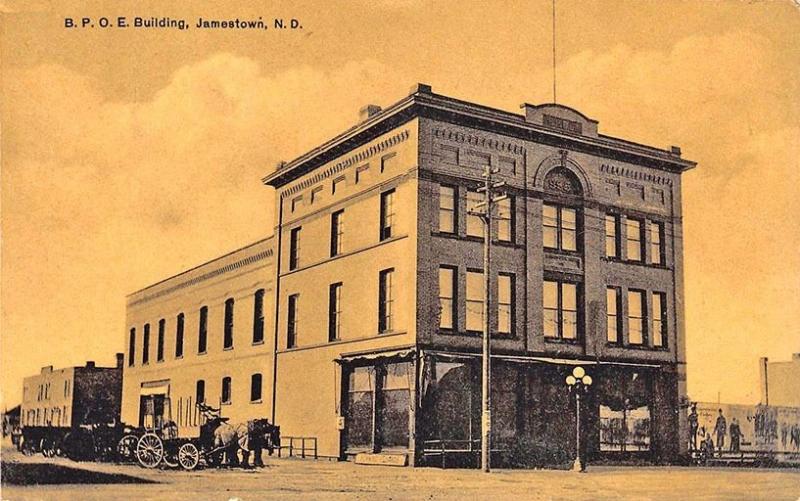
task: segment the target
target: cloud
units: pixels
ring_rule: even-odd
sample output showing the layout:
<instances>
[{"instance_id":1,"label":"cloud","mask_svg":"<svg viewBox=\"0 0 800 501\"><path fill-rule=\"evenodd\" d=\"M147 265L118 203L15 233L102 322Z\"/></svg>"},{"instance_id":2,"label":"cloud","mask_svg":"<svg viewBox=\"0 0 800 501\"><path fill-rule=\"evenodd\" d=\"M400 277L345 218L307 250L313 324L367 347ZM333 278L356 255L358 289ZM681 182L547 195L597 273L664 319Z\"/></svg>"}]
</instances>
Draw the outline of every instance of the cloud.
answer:
<instances>
[{"instance_id":1,"label":"cloud","mask_svg":"<svg viewBox=\"0 0 800 501\"><path fill-rule=\"evenodd\" d=\"M786 358L799 348L796 329L786 327L800 323L800 312L797 308L800 236L795 222L800 215L800 204L795 187L800 185L800 100L796 100L797 78L768 38L744 31L713 36L689 36L667 50L638 50L621 44L601 53L590 50L574 55L558 67L561 100L599 120L602 133L660 146L680 144L686 157L698 161L698 168L683 175L684 245L686 269L687 335L690 392L694 398L716 399L719 390L725 400L758 401L757 357ZM721 373L735 374L739 377L720 378Z\"/></svg>"},{"instance_id":2,"label":"cloud","mask_svg":"<svg viewBox=\"0 0 800 501\"><path fill-rule=\"evenodd\" d=\"M88 356L99 358L122 348L125 295L131 291L272 233L273 198L259 180L281 159L290 159L355 123L359 107L369 100L391 98L370 83L393 78L393 70L375 61L353 62L329 72L302 66L271 73L249 58L222 52L176 70L168 84L144 102L115 102L105 97L100 84L62 65L47 64L9 71L3 85L4 140L2 244L3 378L19 377L49 363L80 363ZM33 351L33 333L45 333L50 342Z\"/></svg>"},{"instance_id":3,"label":"cloud","mask_svg":"<svg viewBox=\"0 0 800 501\"><path fill-rule=\"evenodd\" d=\"M424 64L431 64L431 73L423 77L436 91L516 111L518 102L535 100L530 86L550 78L550 67L492 67L492 60L465 64L463 58L444 58L431 62L362 60L327 71L304 65L277 70L246 57L220 52L177 69L164 87L142 100L115 101L108 98L102 83L61 65L47 64L4 72L3 91L2 252L2 377L10 381L51 363L66 365L104 356L122 348L125 293L271 233L272 199L259 180L280 160L291 159L356 123L357 110L369 101L387 105L403 95ZM689 369L693 397L712 398L719 386L732 395L746 395L735 381L721 381L706 374L745 367L761 352L778 359L792 351L790 325L797 325L798 232L795 224L800 208L791 186L798 186L800 90L789 56L768 38L745 31L683 38L664 50L636 48L620 44L605 50L586 50L567 57L558 65L559 101L598 119L603 133L659 146L682 145L686 157L699 161L699 167L683 176ZM465 57L476 58L483 54L465 45Z\"/></svg>"}]
</instances>

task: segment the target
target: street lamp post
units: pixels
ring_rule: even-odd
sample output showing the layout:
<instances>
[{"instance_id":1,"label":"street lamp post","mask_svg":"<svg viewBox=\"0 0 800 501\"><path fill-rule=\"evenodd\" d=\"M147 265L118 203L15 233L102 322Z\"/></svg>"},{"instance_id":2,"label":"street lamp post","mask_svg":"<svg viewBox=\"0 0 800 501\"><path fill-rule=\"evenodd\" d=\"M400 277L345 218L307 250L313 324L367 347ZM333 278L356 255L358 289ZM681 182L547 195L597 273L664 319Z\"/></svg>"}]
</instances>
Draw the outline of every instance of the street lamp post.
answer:
<instances>
[{"instance_id":1,"label":"street lamp post","mask_svg":"<svg viewBox=\"0 0 800 501\"><path fill-rule=\"evenodd\" d=\"M576 366L573 370L571 374L566 377L566 383L570 392L574 392L576 397L576 456L573 465L572 471L581 472L585 472L586 467L585 462L581 455L581 433L580 410L581 394L587 392L593 381L590 375L586 374L585 370L580 366Z\"/></svg>"}]
</instances>

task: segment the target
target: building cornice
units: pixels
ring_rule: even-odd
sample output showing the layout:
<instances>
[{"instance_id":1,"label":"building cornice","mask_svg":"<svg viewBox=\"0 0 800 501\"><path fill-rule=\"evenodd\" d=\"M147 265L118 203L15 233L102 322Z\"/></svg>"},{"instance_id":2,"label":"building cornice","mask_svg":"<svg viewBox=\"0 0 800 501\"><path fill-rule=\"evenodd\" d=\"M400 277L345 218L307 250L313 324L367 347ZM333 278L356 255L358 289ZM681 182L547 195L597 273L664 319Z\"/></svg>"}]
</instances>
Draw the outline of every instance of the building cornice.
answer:
<instances>
[{"instance_id":1,"label":"building cornice","mask_svg":"<svg viewBox=\"0 0 800 501\"><path fill-rule=\"evenodd\" d=\"M264 260L273 257L273 248L269 245L262 251L228 263L224 265L214 267L214 263L220 263L238 253L242 253L251 248L268 243L273 237L271 236L241 248L170 277L132 293L127 296L127 303L129 307L148 302L188 287L193 286L216 277ZM180 281L181 277L187 277L193 272L198 272L204 267L209 268L206 272ZM176 282L170 286L170 282Z\"/></svg>"},{"instance_id":2,"label":"building cornice","mask_svg":"<svg viewBox=\"0 0 800 501\"><path fill-rule=\"evenodd\" d=\"M281 165L278 169L262 178L262 183L275 187L280 187L347 152L404 123L418 117L423 117L438 120L456 125L463 125L538 143L589 153L603 157L651 167L678 174L696 166L696 162L684 159L674 152L600 134L593 136L582 135L528 122L525 116L436 94L427 85L419 84L409 96L290 162Z\"/></svg>"}]
</instances>

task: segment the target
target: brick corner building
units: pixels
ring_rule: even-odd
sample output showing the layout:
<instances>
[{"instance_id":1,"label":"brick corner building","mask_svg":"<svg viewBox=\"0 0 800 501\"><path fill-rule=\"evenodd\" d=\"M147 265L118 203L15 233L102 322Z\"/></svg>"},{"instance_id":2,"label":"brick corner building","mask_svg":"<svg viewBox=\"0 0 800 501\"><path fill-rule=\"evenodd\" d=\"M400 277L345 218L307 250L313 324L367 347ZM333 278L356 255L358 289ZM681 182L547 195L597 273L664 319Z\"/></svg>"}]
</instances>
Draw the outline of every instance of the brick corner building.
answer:
<instances>
[{"instance_id":1,"label":"brick corner building","mask_svg":"<svg viewBox=\"0 0 800 501\"><path fill-rule=\"evenodd\" d=\"M575 456L575 414L563 378L578 364L596 381L585 401L586 453L591 457L672 461L681 453L679 405L685 397L681 174L696 164L681 157L680 148L659 149L599 134L597 122L564 105L523 105L519 115L435 94L428 85L418 84L407 97L385 109L372 105L363 108L358 125L268 174L262 181L277 190L275 235L268 243L272 257L241 286L226 286L223 272L208 279L208 295L221 298L231 290L265 288L270 301L264 323L266 347L248 351L246 372L226 384L246 394L249 374L260 374L258 412L269 412L286 436L315 437L319 455L346 458L362 455L419 464L475 464L480 438L480 332L483 320L483 225L470 211L479 200L485 166L497 169L509 197L497 206L490 280L494 299L491 315L492 349L493 463L522 466L558 462ZM236 354L227 353L222 340L209 344L208 353L187 355L172 368L183 367L179 378L243 371ZM126 366L126 415L136 415L139 396L167 390L168 372L130 383ZM164 284L158 301L172 300L171 314L206 301ZM217 337L227 324L226 305L205 313ZM135 330L155 321L129 315L130 349L137 352ZM231 414L256 417L254 407L242 398Z\"/></svg>"}]
</instances>

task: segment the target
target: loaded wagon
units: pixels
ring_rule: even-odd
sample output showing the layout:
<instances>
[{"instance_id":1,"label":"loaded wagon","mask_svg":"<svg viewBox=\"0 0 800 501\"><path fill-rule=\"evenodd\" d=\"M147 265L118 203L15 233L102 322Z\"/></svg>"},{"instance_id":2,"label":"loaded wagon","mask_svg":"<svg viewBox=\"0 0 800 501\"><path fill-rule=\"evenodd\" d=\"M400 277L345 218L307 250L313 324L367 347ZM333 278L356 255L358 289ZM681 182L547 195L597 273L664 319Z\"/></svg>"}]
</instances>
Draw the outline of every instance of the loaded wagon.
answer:
<instances>
[{"instance_id":1,"label":"loaded wagon","mask_svg":"<svg viewBox=\"0 0 800 501\"><path fill-rule=\"evenodd\" d=\"M201 402L195 403L195 413L198 417L191 426L179 426L172 420L170 400L168 396L160 395L157 406L154 400L143 398L143 418L144 428L139 430L139 435L132 434L121 439L118 449L131 450L135 438L135 456L140 465L146 468L154 468L161 465L192 470L202 463L207 466L216 466L221 465L224 457L231 462L231 456L237 454L239 448L243 449L246 459L250 451L248 443L263 442L270 451L279 440L279 428L269 424L266 419L257 419L249 421L243 428L235 428L227 424L228 418L221 416L220 408L214 408ZM260 444L253 449L260 456ZM156 412L156 408L162 406L161 412Z\"/></svg>"}]
</instances>

